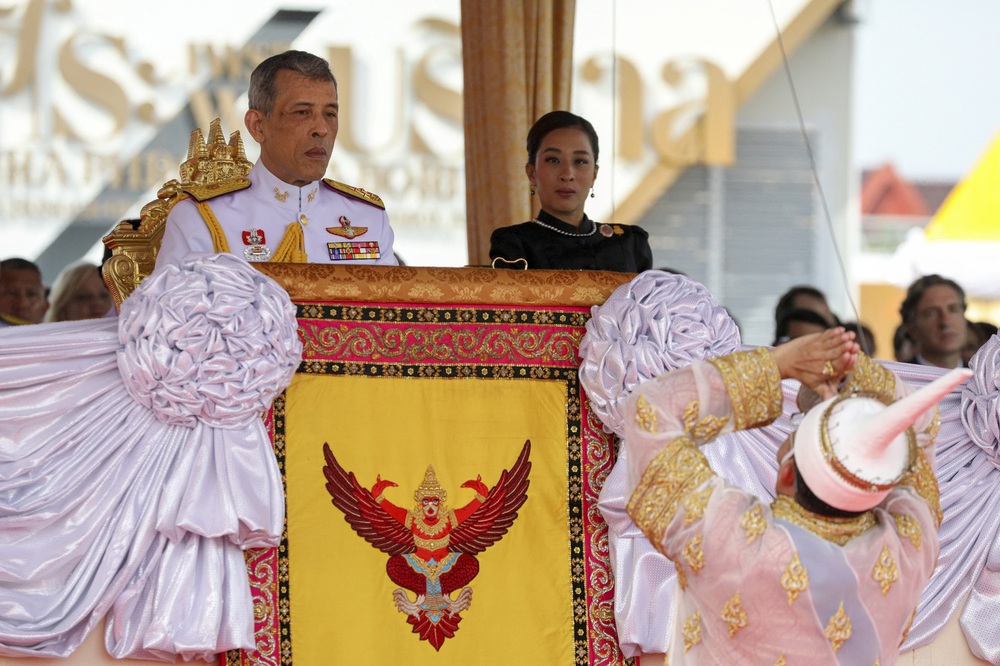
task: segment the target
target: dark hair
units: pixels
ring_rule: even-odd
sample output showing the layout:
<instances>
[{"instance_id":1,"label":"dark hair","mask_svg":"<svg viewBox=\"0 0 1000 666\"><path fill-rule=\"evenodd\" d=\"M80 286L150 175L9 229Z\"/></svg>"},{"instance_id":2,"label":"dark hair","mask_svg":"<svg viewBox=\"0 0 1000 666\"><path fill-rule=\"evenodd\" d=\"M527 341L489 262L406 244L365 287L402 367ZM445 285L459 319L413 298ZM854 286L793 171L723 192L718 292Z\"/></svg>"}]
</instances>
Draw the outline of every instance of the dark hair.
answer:
<instances>
[{"instance_id":1,"label":"dark hair","mask_svg":"<svg viewBox=\"0 0 1000 666\"><path fill-rule=\"evenodd\" d=\"M874 356L875 346L875 337L873 332L868 326L861 322L848 322L843 324L844 329L848 331L853 331L856 335L856 340L865 354L869 356Z\"/></svg>"},{"instance_id":2,"label":"dark hair","mask_svg":"<svg viewBox=\"0 0 1000 666\"><path fill-rule=\"evenodd\" d=\"M920 277L908 287L906 296L900 308L900 314L904 324L913 324L915 319L917 306L928 289L934 286L942 285L953 288L961 299L963 311L966 307L965 291L954 281L937 274L931 274Z\"/></svg>"},{"instance_id":3,"label":"dark hair","mask_svg":"<svg viewBox=\"0 0 1000 666\"><path fill-rule=\"evenodd\" d=\"M529 131L527 137L528 164L534 164L536 160L538 151L544 138L550 133L555 130L567 128L577 128L586 133L590 141L594 157L595 165L598 161L599 145L597 133L590 122L583 118L567 111L557 110L545 114L536 121Z\"/></svg>"},{"instance_id":4,"label":"dark hair","mask_svg":"<svg viewBox=\"0 0 1000 666\"><path fill-rule=\"evenodd\" d=\"M825 329L830 327L829 322L820 314L812 310L801 308L795 308L784 313L781 318L776 324L774 345L789 341L786 339L793 322L800 322L818 325Z\"/></svg>"},{"instance_id":5,"label":"dark hair","mask_svg":"<svg viewBox=\"0 0 1000 666\"><path fill-rule=\"evenodd\" d=\"M0 261L0 274L5 270L28 270L33 271L41 277L41 272L38 266L34 263L26 259L14 257Z\"/></svg>"},{"instance_id":6,"label":"dark hair","mask_svg":"<svg viewBox=\"0 0 1000 666\"><path fill-rule=\"evenodd\" d=\"M908 359L901 359L901 352L905 343L913 344L913 342L908 335L905 324L901 323L895 329L893 337L893 347L896 360L903 361Z\"/></svg>"},{"instance_id":7,"label":"dark hair","mask_svg":"<svg viewBox=\"0 0 1000 666\"><path fill-rule=\"evenodd\" d=\"M781 296L778 301L775 310L775 322L780 321L784 315L790 311L798 308L794 305L795 301L798 297L803 295L813 297L827 303L826 295L817 288L807 285L797 285L792 287ZM824 322L828 325L830 322Z\"/></svg>"},{"instance_id":8,"label":"dark hair","mask_svg":"<svg viewBox=\"0 0 1000 666\"><path fill-rule=\"evenodd\" d=\"M972 322L973 326L977 328L983 336L984 341L987 341L998 333L998 326L986 321L980 321L976 322Z\"/></svg>"},{"instance_id":9,"label":"dark hair","mask_svg":"<svg viewBox=\"0 0 1000 666\"><path fill-rule=\"evenodd\" d=\"M794 499L800 506L808 511L822 516L836 518L850 518L858 516L864 513L863 511L847 511L835 508L816 496L807 484L802 476L797 464L795 462L795 494Z\"/></svg>"},{"instance_id":10,"label":"dark hair","mask_svg":"<svg viewBox=\"0 0 1000 666\"><path fill-rule=\"evenodd\" d=\"M249 108L257 110L266 115L271 114L277 94L276 87L276 79L279 71L286 70L296 72L310 79L320 81L331 81L336 88L336 80L327 61L317 56L303 51L289 50L265 59L252 71L248 92Z\"/></svg>"}]
</instances>

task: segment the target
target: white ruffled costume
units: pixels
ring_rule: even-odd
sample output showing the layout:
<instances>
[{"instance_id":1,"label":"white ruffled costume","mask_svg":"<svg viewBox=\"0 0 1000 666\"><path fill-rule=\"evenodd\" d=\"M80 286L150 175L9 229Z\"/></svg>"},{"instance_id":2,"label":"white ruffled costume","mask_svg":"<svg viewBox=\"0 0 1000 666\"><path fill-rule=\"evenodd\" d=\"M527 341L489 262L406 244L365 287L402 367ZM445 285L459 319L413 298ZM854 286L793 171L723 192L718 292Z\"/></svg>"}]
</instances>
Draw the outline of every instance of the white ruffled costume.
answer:
<instances>
[{"instance_id":1,"label":"white ruffled costume","mask_svg":"<svg viewBox=\"0 0 1000 666\"><path fill-rule=\"evenodd\" d=\"M107 652L118 658L201 659L228 649L254 647L253 611L243 549L278 545L284 516L283 484L261 416L290 381L302 358L294 306L278 284L230 254L191 257L146 279L123 305L119 318L18 327L0 330L0 595L0 655L49 657L70 655L105 615Z\"/></svg>"}]
</instances>

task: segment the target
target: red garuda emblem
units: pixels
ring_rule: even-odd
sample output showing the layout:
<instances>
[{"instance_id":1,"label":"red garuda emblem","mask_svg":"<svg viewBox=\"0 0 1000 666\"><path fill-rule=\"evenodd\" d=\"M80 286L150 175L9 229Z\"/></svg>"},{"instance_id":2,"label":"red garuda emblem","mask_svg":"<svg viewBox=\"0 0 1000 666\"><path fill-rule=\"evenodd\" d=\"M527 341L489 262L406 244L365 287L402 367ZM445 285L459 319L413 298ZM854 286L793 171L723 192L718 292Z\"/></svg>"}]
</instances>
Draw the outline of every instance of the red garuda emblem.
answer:
<instances>
[{"instance_id":1,"label":"red garuda emblem","mask_svg":"<svg viewBox=\"0 0 1000 666\"><path fill-rule=\"evenodd\" d=\"M488 489L479 476L460 485L476 492L476 498L461 508L451 509L446 504L447 494L439 484L432 466L428 466L423 481L414 494L415 506L410 510L394 505L383 497L384 489L398 485L378 476L370 491L359 483L354 474L343 469L334 456L328 444L324 444L326 488L332 497L332 503L345 514L345 519L361 537L390 556L386 568L389 578L402 588L393 592L396 609L405 614L415 633L439 650L445 639L453 637L461 620L460 614L471 606L472 590L468 585L479 572L479 563L475 556L501 539L516 519L518 510L527 499L530 441L526 442L511 470L504 470L495 485ZM406 590L413 592L416 598L411 600Z\"/></svg>"}]
</instances>

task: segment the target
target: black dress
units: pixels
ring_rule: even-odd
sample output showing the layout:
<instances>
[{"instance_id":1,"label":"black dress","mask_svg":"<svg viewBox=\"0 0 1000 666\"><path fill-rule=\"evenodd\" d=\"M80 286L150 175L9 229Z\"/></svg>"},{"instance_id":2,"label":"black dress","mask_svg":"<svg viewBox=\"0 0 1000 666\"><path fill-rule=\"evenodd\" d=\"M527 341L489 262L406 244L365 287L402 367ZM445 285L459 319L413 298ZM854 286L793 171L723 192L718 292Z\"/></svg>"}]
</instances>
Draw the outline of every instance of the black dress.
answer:
<instances>
[{"instance_id":1,"label":"black dress","mask_svg":"<svg viewBox=\"0 0 1000 666\"><path fill-rule=\"evenodd\" d=\"M652 268L652 255L646 231L634 225L597 224L585 216L578 229L542 211L537 219L541 224L534 221L496 229L491 236L490 257L495 268L593 270L638 273Z\"/></svg>"}]
</instances>

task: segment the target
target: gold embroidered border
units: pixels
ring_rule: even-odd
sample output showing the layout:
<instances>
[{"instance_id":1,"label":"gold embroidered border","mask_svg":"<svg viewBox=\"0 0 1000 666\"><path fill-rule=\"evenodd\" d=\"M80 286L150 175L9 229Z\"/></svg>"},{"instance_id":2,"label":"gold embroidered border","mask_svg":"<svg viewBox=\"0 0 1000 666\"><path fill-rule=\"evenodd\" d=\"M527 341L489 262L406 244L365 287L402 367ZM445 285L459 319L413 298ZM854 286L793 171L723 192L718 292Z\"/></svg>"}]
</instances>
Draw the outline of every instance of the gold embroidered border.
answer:
<instances>
[{"instance_id":1,"label":"gold embroidered border","mask_svg":"<svg viewBox=\"0 0 1000 666\"><path fill-rule=\"evenodd\" d=\"M743 430L767 425L782 414L783 398L780 376L776 362L770 348L760 347L749 351L736 353L707 361L721 373L732 405L735 430Z\"/></svg>"},{"instance_id":2,"label":"gold embroidered border","mask_svg":"<svg viewBox=\"0 0 1000 666\"><path fill-rule=\"evenodd\" d=\"M771 504L773 515L777 518L782 519L797 525L826 540L839 545L843 545L875 526L877 521L873 512L869 511L863 513L858 516L849 518L838 518L822 516L808 511L795 502L791 497L784 495L779 495Z\"/></svg>"},{"instance_id":3,"label":"gold embroidered border","mask_svg":"<svg viewBox=\"0 0 1000 666\"><path fill-rule=\"evenodd\" d=\"M895 399L895 385L896 379L895 374L863 353L859 353L856 367L849 376L841 392L850 391L858 391L875 394L881 398L884 403L891 404Z\"/></svg>"},{"instance_id":4,"label":"gold embroidered border","mask_svg":"<svg viewBox=\"0 0 1000 666\"><path fill-rule=\"evenodd\" d=\"M651 542L658 547L668 524L673 519L679 503L684 496L715 476L706 458L690 437L681 436L668 444L648 465L640 482L631 496L627 509L630 516Z\"/></svg>"},{"instance_id":5,"label":"gold embroidered border","mask_svg":"<svg viewBox=\"0 0 1000 666\"><path fill-rule=\"evenodd\" d=\"M918 450L915 464L909 473L903 479L900 484L910 486L928 503L935 518L938 528L943 518L943 514L940 504L940 497L937 479L923 450Z\"/></svg>"},{"instance_id":6,"label":"gold embroidered border","mask_svg":"<svg viewBox=\"0 0 1000 666\"><path fill-rule=\"evenodd\" d=\"M535 270L527 271L495 270L488 268L425 268L364 265L288 264L260 262L252 265L274 279L286 290L293 301L316 301L318 296L327 301L497 305L516 303L527 306L590 306L604 302L617 287L628 282L634 276L630 274L599 271L569 271Z\"/></svg>"}]
</instances>

